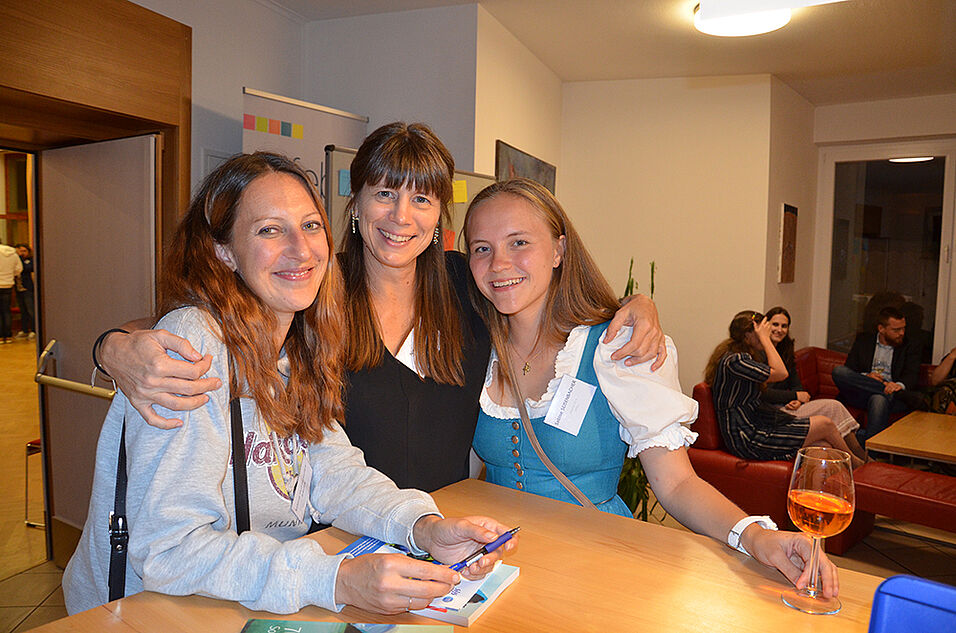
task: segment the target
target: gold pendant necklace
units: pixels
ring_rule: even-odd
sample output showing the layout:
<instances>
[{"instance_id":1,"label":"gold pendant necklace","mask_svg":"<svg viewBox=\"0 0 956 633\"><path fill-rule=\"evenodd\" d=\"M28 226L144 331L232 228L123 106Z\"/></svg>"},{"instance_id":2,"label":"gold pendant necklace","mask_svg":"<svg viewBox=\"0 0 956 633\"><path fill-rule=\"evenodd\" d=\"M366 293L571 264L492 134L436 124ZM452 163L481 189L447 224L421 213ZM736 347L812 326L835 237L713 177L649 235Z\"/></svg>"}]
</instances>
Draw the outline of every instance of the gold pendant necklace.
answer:
<instances>
[{"instance_id":1,"label":"gold pendant necklace","mask_svg":"<svg viewBox=\"0 0 956 633\"><path fill-rule=\"evenodd\" d=\"M521 370L523 375L527 375L532 369L530 362L530 360L536 357L541 351L536 352L539 341L536 340L532 348L528 354L525 358ZM513 353L517 356L517 351L512 344L511 348Z\"/></svg>"}]
</instances>

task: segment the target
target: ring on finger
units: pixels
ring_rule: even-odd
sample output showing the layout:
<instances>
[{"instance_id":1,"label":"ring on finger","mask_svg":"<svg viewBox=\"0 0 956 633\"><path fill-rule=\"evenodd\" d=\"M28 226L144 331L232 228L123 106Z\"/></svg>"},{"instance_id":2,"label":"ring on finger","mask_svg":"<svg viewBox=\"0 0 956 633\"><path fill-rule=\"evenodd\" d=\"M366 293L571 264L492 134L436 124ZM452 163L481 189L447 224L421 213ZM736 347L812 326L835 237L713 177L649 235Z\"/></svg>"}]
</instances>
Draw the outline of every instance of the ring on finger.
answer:
<instances>
[{"instance_id":1,"label":"ring on finger","mask_svg":"<svg viewBox=\"0 0 956 633\"><path fill-rule=\"evenodd\" d=\"M406 611L410 611L411 610L412 598L411 596L408 596L408 605L406 609Z\"/></svg>"}]
</instances>

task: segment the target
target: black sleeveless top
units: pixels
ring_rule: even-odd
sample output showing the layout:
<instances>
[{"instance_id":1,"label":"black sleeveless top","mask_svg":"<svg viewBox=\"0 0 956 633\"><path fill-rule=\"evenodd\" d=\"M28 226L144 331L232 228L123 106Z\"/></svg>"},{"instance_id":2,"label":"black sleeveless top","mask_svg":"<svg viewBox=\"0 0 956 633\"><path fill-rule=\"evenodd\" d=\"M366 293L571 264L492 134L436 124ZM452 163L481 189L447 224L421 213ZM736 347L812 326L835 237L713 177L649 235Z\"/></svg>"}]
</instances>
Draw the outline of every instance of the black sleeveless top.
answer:
<instances>
[{"instance_id":1,"label":"black sleeveless top","mask_svg":"<svg viewBox=\"0 0 956 633\"><path fill-rule=\"evenodd\" d=\"M463 367L465 379L464 386L440 384L429 378L423 379L385 350L382 364L376 368L348 373L344 428L352 443L364 451L366 462L392 479L401 488L416 488L429 492L469 477L469 454L479 411L479 397L483 384L490 352L490 340L486 327L471 305L467 292L469 269L462 253L448 251L446 255L446 266L459 300L464 343Z\"/></svg>"}]
</instances>

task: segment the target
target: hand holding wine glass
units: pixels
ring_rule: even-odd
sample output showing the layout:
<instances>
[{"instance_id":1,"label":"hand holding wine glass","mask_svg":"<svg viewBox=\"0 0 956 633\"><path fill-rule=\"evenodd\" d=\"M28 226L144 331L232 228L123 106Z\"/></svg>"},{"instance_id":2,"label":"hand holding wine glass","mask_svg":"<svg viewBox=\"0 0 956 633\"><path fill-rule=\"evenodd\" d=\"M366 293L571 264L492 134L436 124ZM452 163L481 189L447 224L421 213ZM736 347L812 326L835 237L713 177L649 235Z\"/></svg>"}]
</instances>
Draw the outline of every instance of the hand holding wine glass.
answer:
<instances>
[{"instance_id":1,"label":"hand holding wine glass","mask_svg":"<svg viewBox=\"0 0 956 633\"><path fill-rule=\"evenodd\" d=\"M788 512L795 525L812 538L813 544L809 563L810 581L804 589L795 589L782 592L781 597L785 604L801 611L817 614L830 614L838 612L842 606L838 598L824 596L819 584L818 567L822 539L842 532L849 524L853 515L855 499L850 455L837 449L818 447L807 447L799 450L795 461L788 494Z\"/></svg>"}]
</instances>

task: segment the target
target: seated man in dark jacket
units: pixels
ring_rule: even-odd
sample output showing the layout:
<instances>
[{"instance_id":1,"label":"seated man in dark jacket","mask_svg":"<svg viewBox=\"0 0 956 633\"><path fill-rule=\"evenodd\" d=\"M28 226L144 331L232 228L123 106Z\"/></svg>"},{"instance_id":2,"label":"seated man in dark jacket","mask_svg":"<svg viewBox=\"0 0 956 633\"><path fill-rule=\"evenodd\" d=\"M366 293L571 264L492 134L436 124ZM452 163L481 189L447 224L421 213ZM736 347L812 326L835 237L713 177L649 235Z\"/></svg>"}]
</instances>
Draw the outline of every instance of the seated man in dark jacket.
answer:
<instances>
[{"instance_id":1,"label":"seated man in dark jacket","mask_svg":"<svg viewBox=\"0 0 956 633\"><path fill-rule=\"evenodd\" d=\"M892 307L886 307L880 311L876 333L861 333L856 338L844 366L835 367L832 374L834 382L840 391L840 397L846 404L867 410L867 427L859 429L860 443L888 427L890 413L910 411L918 399L917 389L920 367L919 348L905 338L906 320L900 311Z\"/></svg>"}]
</instances>

